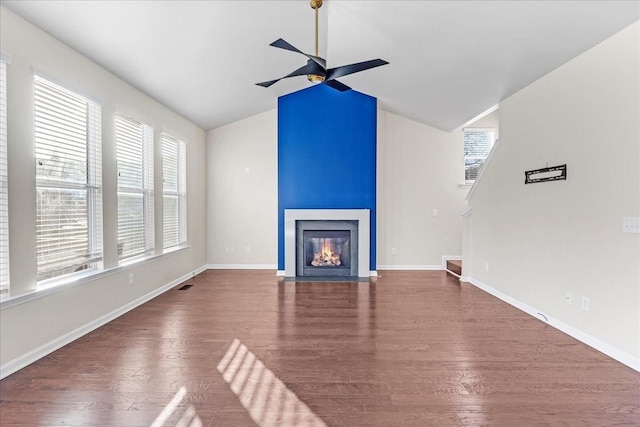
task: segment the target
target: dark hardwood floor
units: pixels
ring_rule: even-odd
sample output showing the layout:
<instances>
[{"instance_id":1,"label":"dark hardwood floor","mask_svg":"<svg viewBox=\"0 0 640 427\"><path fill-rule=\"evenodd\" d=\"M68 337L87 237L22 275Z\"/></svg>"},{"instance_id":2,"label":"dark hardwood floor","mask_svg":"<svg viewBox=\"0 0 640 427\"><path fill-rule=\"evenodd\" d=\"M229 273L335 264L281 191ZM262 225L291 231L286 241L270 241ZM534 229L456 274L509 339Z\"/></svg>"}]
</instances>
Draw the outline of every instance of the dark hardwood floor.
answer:
<instances>
[{"instance_id":1,"label":"dark hardwood floor","mask_svg":"<svg viewBox=\"0 0 640 427\"><path fill-rule=\"evenodd\" d=\"M186 283L194 285L183 290L174 289L12 375L0 382L0 425L154 426L167 425L192 426L525 426L640 425L640 374L475 288L441 272L382 272L376 283L278 283L274 271L207 271Z\"/></svg>"}]
</instances>

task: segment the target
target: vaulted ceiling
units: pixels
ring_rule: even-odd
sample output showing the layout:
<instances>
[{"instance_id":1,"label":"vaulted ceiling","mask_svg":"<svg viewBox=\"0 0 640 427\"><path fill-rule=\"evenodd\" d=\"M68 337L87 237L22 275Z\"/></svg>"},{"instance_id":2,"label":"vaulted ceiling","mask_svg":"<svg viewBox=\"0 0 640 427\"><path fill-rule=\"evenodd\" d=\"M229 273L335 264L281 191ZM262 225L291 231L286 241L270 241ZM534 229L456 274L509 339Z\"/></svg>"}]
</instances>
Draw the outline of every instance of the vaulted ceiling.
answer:
<instances>
[{"instance_id":1,"label":"vaulted ceiling","mask_svg":"<svg viewBox=\"0 0 640 427\"><path fill-rule=\"evenodd\" d=\"M356 90L378 98L379 106L389 111L444 130L454 129L556 68L624 28L640 18L640 1L366 1L326 0L320 11L320 56L326 58L329 67L378 58L386 59L391 64L341 78L342 82ZM3 1L2 4L204 129L211 129L274 108L279 96L311 85L304 76L284 80L266 89L254 83L281 77L305 64L306 58L296 53L272 47L268 44L281 37L301 50L312 54L314 49L314 13L307 0L267 1Z\"/></svg>"}]
</instances>

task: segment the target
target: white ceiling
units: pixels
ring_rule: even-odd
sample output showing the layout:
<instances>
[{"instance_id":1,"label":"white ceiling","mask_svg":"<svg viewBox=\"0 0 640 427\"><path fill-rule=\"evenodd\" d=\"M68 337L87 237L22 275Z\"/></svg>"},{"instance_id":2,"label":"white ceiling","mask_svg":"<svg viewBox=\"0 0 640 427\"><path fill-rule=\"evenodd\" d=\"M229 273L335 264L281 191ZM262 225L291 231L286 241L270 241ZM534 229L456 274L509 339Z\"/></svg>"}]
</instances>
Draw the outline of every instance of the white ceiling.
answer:
<instances>
[{"instance_id":1,"label":"white ceiling","mask_svg":"<svg viewBox=\"0 0 640 427\"><path fill-rule=\"evenodd\" d=\"M325 57L330 67L377 58L389 61L388 65L341 78L342 82L361 92L378 98L380 106L386 110L444 130L452 130L554 69L639 19L640 1L364 1L326 0L320 11L320 56ZM283 76L306 63L303 55L267 46L280 36L304 52L314 53L314 14L307 0L269 1L2 1L1 4L38 26L141 90L205 129L211 129L276 107L277 97L311 85L303 76L282 81L267 89L253 84Z\"/></svg>"}]
</instances>

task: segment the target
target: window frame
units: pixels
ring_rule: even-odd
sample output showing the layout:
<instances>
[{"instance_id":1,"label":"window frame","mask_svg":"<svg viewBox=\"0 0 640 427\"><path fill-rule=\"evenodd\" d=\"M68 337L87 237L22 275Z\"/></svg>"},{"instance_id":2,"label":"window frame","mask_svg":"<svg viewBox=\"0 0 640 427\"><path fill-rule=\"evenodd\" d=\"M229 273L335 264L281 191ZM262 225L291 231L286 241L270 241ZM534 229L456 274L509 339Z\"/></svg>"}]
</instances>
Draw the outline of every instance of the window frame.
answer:
<instances>
[{"instance_id":1,"label":"window frame","mask_svg":"<svg viewBox=\"0 0 640 427\"><path fill-rule=\"evenodd\" d=\"M463 129L463 149L464 157L463 161L464 175L464 183L471 186L479 177L492 149L496 142L496 128L492 127L467 127ZM467 155L467 150L466 137L468 133L490 133L491 135L486 156L473 156ZM475 179L467 179L467 160L481 160L481 163L479 167Z\"/></svg>"},{"instance_id":2,"label":"window frame","mask_svg":"<svg viewBox=\"0 0 640 427\"><path fill-rule=\"evenodd\" d=\"M116 112L115 119L116 158L118 214L117 227L118 263L123 263L152 255L155 249L154 200L154 128L124 113ZM121 229L120 214L121 203L125 197L140 197L142 201L142 248L128 254L125 250L125 242L122 236L123 229ZM125 149L129 151L138 148L141 161L141 180L139 186L131 185L123 185L121 180L124 164L121 157L124 153ZM140 140L128 140L119 132L127 133L121 126L138 126L140 134ZM139 143L139 147L124 146L125 143Z\"/></svg>"},{"instance_id":3,"label":"window frame","mask_svg":"<svg viewBox=\"0 0 640 427\"><path fill-rule=\"evenodd\" d=\"M54 282L81 275L86 275L87 271L97 272L103 268L102 227L102 137L101 133L102 119L102 106L97 102L70 88L34 71L33 79L34 89L34 142L36 165L35 171L36 191L36 280L39 287L48 286ZM45 250L44 240L38 237L43 226L39 220L40 214L39 195L48 191L71 192L84 192L86 214L75 217L74 221L79 222L86 220L86 232L87 260L78 266L74 263L69 264L70 258L61 258L56 266L54 257L50 257L50 263L55 265L48 270L44 268ZM54 142L44 143L52 137L44 130L50 122L56 120L54 115L65 111L64 100L57 105L51 100L51 115L47 113L42 105L44 98L57 95L84 104L85 126L83 138L85 155L83 181L44 175L44 157L39 153L48 149L55 153L62 153L64 158L66 146L55 147ZM56 122L60 127L58 137L65 132L65 128L71 122L60 119ZM71 238L62 235L58 240Z\"/></svg>"},{"instance_id":4,"label":"window frame","mask_svg":"<svg viewBox=\"0 0 640 427\"><path fill-rule=\"evenodd\" d=\"M181 246L187 243L187 217L186 213L187 205L186 178L186 143L183 141L166 133L162 133L163 182L163 248L164 250ZM170 197L177 199L177 237L177 241L168 244L166 237L168 233L166 217L166 205L165 200ZM167 148L168 144L174 145L175 158L174 160L176 167L175 173L176 177L176 188L173 189L166 185L168 170L167 170L169 151Z\"/></svg>"},{"instance_id":5,"label":"window frame","mask_svg":"<svg viewBox=\"0 0 640 427\"><path fill-rule=\"evenodd\" d=\"M8 140L7 133L8 129L7 114L7 66L10 61L5 55L0 54L0 295L4 296L10 292L10 269L8 209L8 163L7 152Z\"/></svg>"}]
</instances>

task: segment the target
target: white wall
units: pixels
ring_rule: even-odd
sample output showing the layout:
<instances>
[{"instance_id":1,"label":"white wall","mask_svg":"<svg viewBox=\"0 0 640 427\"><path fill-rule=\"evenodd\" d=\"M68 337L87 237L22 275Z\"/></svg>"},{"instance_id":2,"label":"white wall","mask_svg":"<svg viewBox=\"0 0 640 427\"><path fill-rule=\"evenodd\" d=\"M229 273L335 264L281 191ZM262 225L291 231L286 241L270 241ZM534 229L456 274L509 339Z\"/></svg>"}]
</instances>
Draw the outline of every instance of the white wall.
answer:
<instances>
[{"instance_id":1,"label":"white wall","mask_svg":"<svg viewBox=\"0 0 640 427\"><path fill-rule=\"evenodd\" d=\"M478 119L472 123L465 126L467 128L493 128L496 130L495 134L495 138L498 139L499 137L499 110L496 110L483 117ZM463 132L463 127L453 132ZM460 137L463 138L463 136Z\"/></svg>"},{"instance_id":2,"label":"white wall","mask_svg":"<svg viewBox=\"0 0 640 427\"><path fill-rule=\"evenodd\" d=\"M465 275L541 312L602 350L640 370L640 235L622 233L623 217L640 216L640 24L636 23L554 71L502 102L500 106L500 142L483 176L471 195L470 248L465 260ZM524 185L524 171L564 163L568 164L567 181ZM581 309L582 296L589 297L589 312ZM565 302L566 292L572 293L572 305Z\"/></svg>"},{"instance_id":3,"label":"white wall","mask_svg":"<svg viewBox=\"0 0 640 427\"><path fill-rule=\"evenodd\" d=\"M466 190L458 186L464 181L462 132L447 133L379 109L378 116L378 149L377 260L378 268L440 268L443 255L462 255L462 220L460 213L465 205ZM277 268L277 111L273 110L209 131L207 135L207 200L208 206L207 263L217 268L234 267L250 268L257 267ZM438 217L432 217L432 209L438 209ZM391 255L391 247L396 247L397 255ZM245 253L245 246L250 246L250 254Z\"/></svg>"},{"instance_id":4,"label":"white wall","mask_svg":"<svg viewBox=\"0 0 640 427\"><path fill-rule=\"evenodd\" d=\"M462 218L460 214L466 205L465 199L468 190L459 187L464 181L464 160L462 130L448 133L379 109L378 119L377 198L377 259L378 269L404 269L437 268L441 266L443 256L462 256ZM434 208L439 212L433 217ZM397 254L391 254L394 247Z\"/></svg>"},{"instance_id":5,"label":"white wall","mask_svg":"<svg viewBox=\"0 0 640 427\"><path fill-rule=\"evenodd\" d=\"M207 203L208 207L207 228L207 262L211 267L220 268L236 267L241 268L277 268L277 213L278 201L277 178L277 110L274 109L209 131L207 135Z\"/></svg>"},{"instance_id":6,"label":"white wall","mask_svg":"<svg viewBox=\"0 0 640 427\"><path fill-rule=\"evenodd\" d=\"M499 109L485 116L466 126L465 127L474 128L494 128L496 132L495 135L495 139L499 140ZM469 255L471 247L471 234L470 230L472 218L469 214L468 205L465 209L465 215L463 219L462 259L470 260ZM466 279L468 278L469 262L462 264L462 277ZM464 141L464 126L456 131L462 133L461 137ZM480 177L482 174L482 168L480 171Z\"/></svg>"},{"instance_id":7,"label":"white wall","mask_svg":"<svg viewBox=\"0 0 640 427\"><path fill-rule=\"evenodd\" d=\"M3 375L38 357L97 325L112 315L132 306L171 283L205 265L206 240L204 235L206 206L203 197L206 192L205 165L205 132L47 34L2 7L0 11L0 50L11 57L8 71L8 134L11 297L36 291L35 222L35 175L33 123L33 68L66 86L99 101L103 107L103 201L104 265L113 273L51 293L37 291L34 299L23 299L18 304L2 302L0 314L0 363ZM165 131L187 142L187 158L188 240L190 247L124 268L117 268L117 248L116 243L117 213L114 120L115 111L122 111L154 127L157 134ZM162 197L156 197L156 227L161 227ZM156 191L162 188L161 169L156 169ZM128 285L129 273L134 273L134 285ZM156 151L161 148L156 138Z\"/></svg>"}]
</instances>

